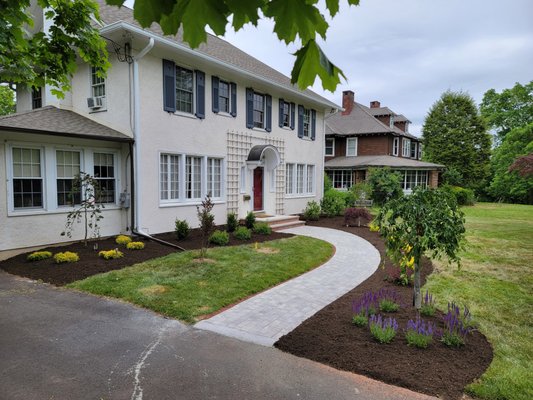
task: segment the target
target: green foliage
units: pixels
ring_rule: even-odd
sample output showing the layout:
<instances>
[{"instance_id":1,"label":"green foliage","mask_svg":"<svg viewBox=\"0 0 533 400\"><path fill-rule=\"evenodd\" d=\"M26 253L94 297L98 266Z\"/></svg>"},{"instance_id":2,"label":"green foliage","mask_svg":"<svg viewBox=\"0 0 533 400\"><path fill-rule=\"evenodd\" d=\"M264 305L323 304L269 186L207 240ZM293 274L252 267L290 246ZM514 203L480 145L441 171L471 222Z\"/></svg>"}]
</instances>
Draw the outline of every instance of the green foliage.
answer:
<instances>
[{"instance_id":1,"label":"green foliage","mask_svg":"<svg viewBox=\"0 0 533 400\"><path fill-rule=\"evenodd\" d=\"M231 212L227 214L227 220L226 227L228 232L234 232L237 227L238 227L239 223L236 213L232 212Z\"/></svg>"},{"instance_id":2,"label":"green foliage","mask_svg":"<svg viewBox=\"0 0 533 400\"><path fill-rule=\"evenodd\" d=\"M99 181L87 173L81 172L74 177L72 185L72 189L70 197L75 203L79 195L80 203L78 204L73 204L74 209L67 214L67 221L65 226L65 230L61 232L61 236L72 237L72 233L75 224L83 223L84 227L84 244L87 245L89 230L92 230L92 237L96 238L100 236L99 229L99 223L103 218L102 211L105 207L99 201L101 191Z\"/></svg>"},{"instance_id":3,"label":"green foliage","mask_svg":"<svg viewBox=\"0 0 533 400\"><path fill-rule=\"evenodd\" d=\"M439 258L443 255L447 256L449 260L459 263L459 251L465 234L464 215L458 207L454 198L447 191L416 188L411 195L387 202L381 209L377 219L381 234L385 240L388 254L394 262L399 262L408 255L413 258L414 266L414 293L415 305L418 311L421 307L420 278L420 258L424 253L431 258Z\"/></svg>"},{"instance_id":4,"label":"green foliage","mask_svg":"<svg viewBox=\"0 0 533 400\"><path fill-rule=\"evenodd\" d=\"M200 251L200 257L205 257L207 253L207 248L209 243L209 239L210 235L214 228L214 216L211 212L214 206L209 193L203 201L202 200L201 206L197 206L197 214L200 224L200 228L202 236L202 247Z\"/></svg>"},{"instance_id":5,"label":"green foliage","mask_svg":"<svg viewBox=\"0 0 533 400\"><path fill-rule=\"evenodd\" d=\"M247 228L243 226L241 226L237 228L234 233L234 237L239 240L250 240L252 235L250 229Z\"/></svg>"},{"instance_id":6,"label":"green foliage","mask_svg":"<svg viewBox=\"0 0 533 400\"><path fill-rule=\"evenodd\" d=\"M359 201L370 200L372 195L372 187L370 183L366 182L360 182L355 184L348 190L354 195L355 201Z\"/></svg>"},{"instance_id":7,"label":"green foliage","mask_svg":"<svg viewBox=\"0 0 533 400\"><path fill-rule=\"evenodd\" d=\"M490 185L489 192L497 199L509 202L524 203L533 204L533 175L523 176L517 171L508 171L515 160L519 157L533 152L533 123L530 124L521 128L512 129L505 137L500 146L495 149L492 157L491 164L494 174L493 180Z\"/></svg>"},{"instance_id":8,"label":"green foliage","mask_svg":"<svg viewBox=\"0 0 533 400\"><path fill-rule=\"evenodd\" d=\"M379 315L372 315L369 320L369 326L371 334L380 344L389 343L395 338L398 327L397 320L390 318L386 319L382 319L382 316L378 314Z\"/></svg>"},{"instance_id":9,"label":"green foliage","mask_svg":"<svg viewBox=\"0 0 533 400\"><path fill-rule=\"evenodd\" d=\"M174 230L177 240L182 240L187 238L190 232L190 227L187 221L186 220L182 220L176 219L175 222L175 230Z\"/></svg>"},{"instance_id":10,"label":"green foliage","mask_svg":"<svg viewBox=\"0 0 533 400\"><path fill-rule=\"evenodd\" d=\"M271 228L268 224L263 222L255 223L255 224L253 228L254 233L265 235L269 235L272 233L272 229Z\"/></svg>"},{"instance_id":11,"label":"green foliage","mask_svg":"<svg viewBox=\"0 0 533 400\"><path fill-rule=\"evenodd\" d=\"M321 207L322 213L329 217L333 217L335 216L342 215L346 206L345 198L345 194L335 189L331 189L324 193L324 197L321 201Z\"/></svg>"},{"instance_id":12,"label":"green foliage","mask_svg":"<svg viewBox=\"0 0 533 400\"><path fill-rule=\"evenodd\" d=\"M463 187L480 190L486 186L486 181L489 175L489 166L491 146L491 137L487 130L484 120L479 114L474 100L467 93L447 91L443 93L440 99L433 104L426 117L423 127L424 160L444 165L448 168L452 168L461 175L459 180L455 177L455 183Z\"/></svg>"},{"instance_id":13,"label":"green foliage","mask_svg":"<svg viewBox=\"0 0 533 400\"><path fill-rule=\"evenodd\" d=\"M420 313L422 316L431 317L435 315L436 309L434 305L430 304L422 304L420 311Z\"/></svg>"},{"instance_id":14,"label":"green foliage","mask_svg":"<svg viewBox=\"0 0 533 400\"><path fill-rule=\"evenodd\" d=\"M344 214L344 224L347 226L356 226L361 227L361 219L365 222L372 220L372 216L366 208L360 207L357 208L351 207L345 209Z\"/></svg>"},{"instance_id":15,"label":"green foliage","mask_svg":"<svg viewBox=\"0 0 533 400\"><path fill-rule=\"evenodd\" d=\"M320 204L319 204L315 201L311 201L309 202L308 202L306 207L303 211L303 218L306 220L311 221L315 221L319 220L321 209Z\"/></svg>"},{"instance_id":16,"label":"green foliage","mask_svg":"<svg viewBox=\"0 0 533 400\"><path fill-rule=\"evenodd\" d=\"M372 189L372 199L378 204L383 204L392 199L400 198L403 194L401 183L403 179L400 173L396 171L392 171L389 167L383 168L369 168L368 182Z\"/></svg>"},{"instance_id":17,"label":"green foliage","mask_svg":"<svg viewBox=\"0 0 533 400\"><path fill-rule=\"evenodd\" d=\"M52 22L47 34L39 32L32 35L31 30L34 26L29 0L7 0L2 2L2 22L0 28L0 81L17 83L31 87L42 87L47 84L55 88L52 92L62 98L62 92L70 90L70 79L76 69L78 56L87 64L97 67L104 76L110 64L107 59L106 41L99 33L97 25L93 21L93 17L99 22L98 6L93 0L38 0L37 4L45 10L46 18Z\"/></svg>"},{"instance_id":18,"label":"green foliage","mask_svg":"<svg viewBox=\"0 0 533 400\"><path fill-rule=\"evenodd\" d=\"M392 312L397 312L399 309L400 307L401 306L394 301L389 299L381 299L379 302L379 307L380 311L391 313Z\"/></svg>"},{"instance_id":19,"label":"green foliage","mask_svg":"<svg viewBox=\"0 0 533 400\"><path fill-rule=\"evenodd\" d=\"M333 189L333 184L331 179L326 173L324 176L324 193L331 189Z\"/></svg>"},{"instance_id":20,"label":"green foliage","mask_svg":"<svg viewBox=\"0 0 533 400\"><path fill-rule=\"evenodd\" d=\"M59 264L64 263L70 263L79 261L79 257L77 253L67 251L65 252L56 253L53 258L54 258L55 263Z\"/></svg>"},{"instance_id":21,"label":"green foliage","mask_svg":"<svg viewBox=\"0 0 533 400\"><path fill-rule=\"evenodd\" d=\"M0 115L7 115L15 112L16 106L14 95L14 91L7 86L0 85Z\"/></svg>"},{"instance_id":22,"label":"green foliage","mask_svg":"<svg viewBox=\"0 0 533 400\"><path fill-rule=\"evenodd\" d=\"M368 323L368 318L366 314L362 313L361 313L353 316L352 321L353 324L357 326L362 327L366 326Z\"/></svg>"},{"instance_id":23,"label":"green foliage","mask_svg":"<svg viewBox=\"0 0 533 400\"><path fill-rule=\"evenodd\" d=\"M514 87L510 89L505 89L499 94L493 89L488 90L484 95L480 107L481 114L486 120L490 128L496 131L498 142L502 142L511 130L517 128L533 123L533 80L524 85L516 83Z\"/></svg>"},{"instance_id":24,"label":"green foliage","mask_svg":"<svg viewBox=\"0 0 533 400\"><path fill-rule=\"evenodd\" d=\"M180 29L183 33L183 39L194 49L206 40L205 27L209 26L216 35L225 35L227 27L231 26L236 32L249 22L256 27L260 18L270 18L274 24L274 31L279 39L287 44L296 43L301 46L294 54L296 58L291 77L291 82L304 89L313 84L317 76L321 79L323 88L332 91L338 86L341 77L346 78L340 69L333 64L323 52L316 42L317 35L324 40L329 26L325 16L320 12L316 1L298 0L250 0L246 1L224 0L201 0L189 1L173 0L154 2L150 0L136 0L134 6L134 18L145 28L155 22L159 24L166 35L175 35ZM332 18L339 12L339 0L328 0L325 4ZM125 0L106 0L108 4L122 5ZM358 5L360 0L347 0L348 5Z\"/></svg>"},{"instance_id":25,"label":"green foliage","mask_svg":"<svg viewBox=\"0 0 533 400\"><path fill-rule=\"evenodd\" d=\"M28 261L37 261L47 259L52 257L52 253L49 251L37 251L28 255L27 258Z\"/></svg>"},{"instance_id":26,"label":"green foliage","mask_svg":"<svg viewBox=\"0 0 533 400\"><path fill-rule=\"evenodd\" d=\"M115 242L120 245L126 245L132 241L131 237L130 237L126 235L120 235L116 237Z\"/></svg>"},{"instance_id":27,"label":"green foliage","mask_svg":"<svg viewBox=\"0 0 533 400\"><path fill-rule=\"evenodd\" d=\"M128 243L127 242L126 248L129 250L141 250L145 248L145 244L143 242L137 241L133 241Z\"/></svg>"},{"instance_id":28,"label":"green foliage","mask_svg":"<svg viewBox=\"0 0 533 400\"><path fill-rule=\"evenodd\" d=\"M209 242L216 245L220 246L224 246L228 244L229 242L229 236L228 232L224 231L216 230L210 235L209 240Z\"/></svg>"},{"instance_id":29,"label":"green foliage","mask_svg":"<svg viewBox=\"0 0 533 400\"><path fill-rule=\"evenodd\" d=\"M256 218L254 213L250 211L251 212L248 212L245 218L245 226L249 229L253 229L255 224Z\"/></svg>"},{"instance_id":30,"label":"green foliage","mask_svg":"<svg viewBox=\"0 0 533 400\"><path fill-rule=\"evenodd\" d=\"M120 250L116 249L113 249L109 250L103 250L99 252L99 256L105 259L106 260L122 258L124 255Z\"/></svg>"},{"instance_id":31,"label":"green foliage","mask_svg":"<svg viewBox=\"0 0 533 400\"><path fill-rule=\"evenodd\" d=\"M462 178L462 173L452 166L452 167L447 168L442 174L442 178L443 184L454 186L458 186L461 184Z\"/></svg>"},{"instance_id":32,"label":"green foliage","mask_svg":"<svg viewBox=\"0 0 533 400\"><path fill-rule=\"evenodd\" d=\"M465 205L472 206L475 202L475 197L474 192L470 189L463 188L458 186L452 186L444 185L441 189L446 191L455 197L457 204L462 206Z\"/></svg>"}]
</instances>

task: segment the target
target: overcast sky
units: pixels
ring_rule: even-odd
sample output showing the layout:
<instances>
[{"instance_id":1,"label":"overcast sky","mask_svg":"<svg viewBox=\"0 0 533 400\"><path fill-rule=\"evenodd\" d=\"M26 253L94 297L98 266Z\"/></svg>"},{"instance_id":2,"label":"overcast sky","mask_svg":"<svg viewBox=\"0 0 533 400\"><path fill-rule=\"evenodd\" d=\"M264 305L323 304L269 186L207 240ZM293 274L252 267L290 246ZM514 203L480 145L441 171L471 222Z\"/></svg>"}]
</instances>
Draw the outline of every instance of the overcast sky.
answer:
<instances>
[{"instance_id":1,"label":"overcast sky","mask_svg":"<svg viewBox=\"0 0 533 400\"><path fill-rule=\"evenodd\" d=\"M419 135L424 118L432 104L448 89L468 92L479 105L485 91L493 87L498 91L512 87L516 82L525 83L533 80L533 0L361 0L358 7L348 7L345 0L341 0L341 11L330 23L326 41L321 44L324 51L333 62L342 69L348 80L340 85L335 93L323 91L319 81L315 82L313 90L340 105L343 90L354 90L356 101L366 105L373 99L412 120L410 132ZM265 19L257 28L250 26L237 33L229 32L225 37L229 42L290 77L296 46L287 47L279 41L273 32L273 23Z\"/></svg>"}]
</instances>

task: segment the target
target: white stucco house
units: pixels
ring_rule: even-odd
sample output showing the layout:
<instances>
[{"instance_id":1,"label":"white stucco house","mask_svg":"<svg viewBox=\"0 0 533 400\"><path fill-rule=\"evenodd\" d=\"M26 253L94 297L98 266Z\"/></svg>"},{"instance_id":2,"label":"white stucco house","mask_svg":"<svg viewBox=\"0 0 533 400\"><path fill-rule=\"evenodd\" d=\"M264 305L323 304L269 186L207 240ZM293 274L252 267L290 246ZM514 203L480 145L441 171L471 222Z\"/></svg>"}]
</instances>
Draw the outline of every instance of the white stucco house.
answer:
<instances>
[{"instance_id":1,"label":"white stucco house","mask_svg":"<svg viewBox=\"0 0 533 400\"><path fill-rule=\"evenodd\" d=\"M272 216L300 213L309 201L322 199L324 155L324 115L337 110L339 106L308 90L302 91L290 84L290 79L223 40L213 36L196 50L192 50L177 37L163 36L159 28L143 29L133 20L132 11L126 8L118 9L100 2L102 20L101 35L108 39L111 67L105 80L98 77L90 65L80 64L72 80L72 89L61 101L52 95L49 88L17 88L17 113L0 119L0 252L61 242L67 213L70 209L69 196L73 176L80 171L95 175L105 192L100 201L105 203L104 218L101 222L101 236L135 232L151 234L173 230L175 218L187 220L193 227L197 226L196 207L209 192L215 203L215 223L225 223L227 212L236 212L241 219L250 211L261 211ZM47 28L42 16L36 18L36 26Z\"/></svg>"}]
</instances>

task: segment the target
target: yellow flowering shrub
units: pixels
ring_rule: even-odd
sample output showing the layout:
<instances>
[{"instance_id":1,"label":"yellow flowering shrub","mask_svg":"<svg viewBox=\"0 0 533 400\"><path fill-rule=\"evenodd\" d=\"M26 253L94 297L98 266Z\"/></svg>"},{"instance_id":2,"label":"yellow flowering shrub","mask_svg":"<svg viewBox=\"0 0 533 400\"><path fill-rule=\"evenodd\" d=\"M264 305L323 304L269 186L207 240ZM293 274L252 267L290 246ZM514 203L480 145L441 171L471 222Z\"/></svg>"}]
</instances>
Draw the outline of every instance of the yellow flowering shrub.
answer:
<instances>
[{"instance_id":1,"label":"yellow flowering shrub","mask_svg":"<svg viewBox=\"0 0 533 400\"><path fill-rule=\"evenodd\" d=\"M116 243L120 245L126 245L132 241L131 237L130 237L126 235L118 235L115 240Z\"/></svg>"},{"instance_id":2,"label":"yellow flowering shrub","mask_svg":"<svg viewBox=\"0 0 533 400\"><path fill-rule=\"evenodd\" d=\"M68 263L75 262L79 261L79 257L77 253L67 251L65 252L56 253L53 258L54 258L54 260L57 264L64 263Z\"/></svg>"},{"instance_id":3,"label":"yellow flowering shrub","mask_svg":"<svg viewBox=\"0 0 533 400\"><path fill-rule=\"evenodd\" d=\"M37 261L47 259L52 257L52 253L49 251L37 251L28 255L27 258L28 261Z\"/></svg>"},{"instance_id":4,"label":"yellow flowering shrub","mask_svg":"<svg viewBox=\"0 0 533 400\"><path fill-rule=\"evenodd\" d=\"M123 257L123 253L117 249L113 249L111 250L103 250L99 252L99 256L107 260L120 258Z\"/></svg>"},{"instance_id":5,"label":"yellow flowering shrub","mask_svg":"<svg viewBox=\"0 0 533 400\"><path fill-rule=\"evenodd\" d=\"M136 241L138 242L131 242L127 243L126 248L129 250L140 250L144 249L145 245L143 242L142 242Z\"/></svg>"}]
</instances>

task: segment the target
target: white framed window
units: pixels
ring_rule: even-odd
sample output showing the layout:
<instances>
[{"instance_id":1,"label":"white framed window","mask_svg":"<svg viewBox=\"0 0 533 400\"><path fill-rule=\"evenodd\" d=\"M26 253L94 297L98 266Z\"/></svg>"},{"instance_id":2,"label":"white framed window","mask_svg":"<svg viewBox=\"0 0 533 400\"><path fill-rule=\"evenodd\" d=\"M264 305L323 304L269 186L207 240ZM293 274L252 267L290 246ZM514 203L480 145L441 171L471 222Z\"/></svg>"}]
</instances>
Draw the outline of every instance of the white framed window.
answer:
<instances>
[{"instance_id":1,"label":"white framed window","mask_svg":"<svg viewBox=\"0 0 533 400\"><path fill-rule=\"evenodd\" d=\"M185 171L185 199L195 199L199 200L202 196L201 191L201 186L202 182L201 179L202 175L201 171L202 157L192 156L186 156Z\"/></svg>"},{"instance_id":2,"label":"white framed window","mask_svg":"<svg viewBox=\"0 0 533 400\"><path fill-rule=\"evenodd\" d=\"M311 110L306 108L304 108L303 113L303 137L308 138L312 137L311 136Z\"/></svg>"},{"instance_id":3,"label":"white framed window","mask_svg":"<svg viewBox=\"0 0 533 400\"><path fill-rule=\"evenodd\" d=\"M334 156L335 152L335 138L330 137L325 139L325 156Z\"/></svg>"},{"instance_id":4,"label":"white framed window","mask_svg":"<svg viewBox=\"0 0 533 400\"><path fill-rule=\"evenodd\" d=\"M116 185L115 162L115 155L112 153L105 153L93 152L93 177L98 181L99 187L99 195L96 202L107 204L116 202Z\"/></svg>"},{"instance_id":5,"label":"white framed window","mask_svg":"<svg viewBox=\"0 0 533 400\"><path fill-rule=\"evenodd\" d=\"M66 206L81 203L81 188L77 188L74 192L74 178L81 173L81 151L56 150L56 183L57 205L60 206Z\"/></svg>"},{"instance_id":6,"label":"white framed window","mask_svg":"<svg viewBox=\"0 0 533 400\"><path fill-rule=\"evenodd\" d=\"M265 128L265 95L254 92L253 95L253 126L259 128Z\"/></svg>"},{"instance_id":7,"label":"white framed window","mask_svg":"<svg viewBox=\"0 0 533 400\"><path fill-rule=\"evenodd\" d=\"M44 208L44 192L43 169L42 150L38 148L12 147L12 194L13 206L14 210L27 209Z\"/></svg>"},{"instance_id":8,"label":"white framed window","mask_svg":"<svg viewBox=\"0 0 533 400\"><path fill-rule=\"evenodd\" d=\"M411 146L411 142L409 139L403 138L402 141L402 157L408 157L410 156Z\"/></svg>"},{"instance_id":9,"label":"white framed window","mask_svg":"<svg viewBox=\"0 0 533 400\"><path fill-rule=\"evenodd\" d=\"M346 190L350 188L353 184L353 170L346 170L340 169L342 170L331 170L325 171L331 180L334 188L341 190Z\"/></svg>"},{"instance_id":10,"label":"white framed window","mask_svg":"<svg viewBox=\"0 0 533 400\"><path fill-rule=\"evenodd\" d=\"M230 113L231 109L230 104L230 86L229 82L221 80L219 80L219 86L218 90L219 102L218 101L219 107L219 111L221 112Z\"/></svg>"},{"instance_id":11,"label":"white framed window","mask_svg":"<svg viewBox=\"0 0 533 400\"><path fill-rule=\"evenodd\" d=\"M160 154L160 200L178 200L180 197L180 172L181 156L174 154Z\"/></svg>"},{"instance_id":12,"label":"white framed window","mask_svg":"<svg viewBox=\"0 0 533 400\"><path fill-rule=\"evenodd\" d=\"M296 164L290 163L286 165L286 194L299 196L304 195L310 195L314 194L315 188L315 166L310 164Z\"/></svg>"},{"instance_id":13,"label":"white framed window","mask_svg":"<svg viewBox=\"0 0 533 400\"><path fill-rule=\"evenodd\" d=\"M222 193L221 186L221 182L222 160L219 158L207 158L207 190L208 194L210 194L212 198L220 198Z\"/></svg>"},{"instance_id":14,"label":"white framed window","mask_svg":"<svg viewBox=\"0 0 533 400\"><path fill-rule=\"evenodd\" d=\"M282 110L281 114L282 120L280 125L290 128L290 127L295 125L292 123L291 106L290 102L279 100L283 102L282 103L281 108Z\"/></svg>"},{"instance_id":15,"label":"white framed window","mask_svg":"<svg viewBox=\"0 0 533 400\"><path fill-rule=\"evenodd\" d=\"M32 96L32 109L37 109L42 107L42 87L37 87L39 88L32 87L31 98Z\"/></svg>"},{"instance_id":16,"label":"white framed window","mask_svg":"<svg viewBox=\"0 0 533 400\"><path fill-rule=\"evenodd\" d=\"M411 192L414 188L419 186L423 188L427 188L428 184L428 171L422 170L405 170L399 172L403 172L403 176L402 189L407 192Z\"/></svg>"},{"instance_id":17,"label":"white framed window","mask_svg":"<svg viewBox=\"0 0 533 400\"><path fill-rule=\"evenodd\" d=\"M390 115L390 127L391 129L394 128L394 124L395 120L393 115Z\"/></svg>"},{"instance_id":18,"label":"white framed window","mask_svg":"<svg viewBox=\"0 0 533 400\"><path fill-rule=\"evenodd\" d=\"M106 85L105 78L99 76L99 72L97 68L95 67L91 67L91 96L94 97L105 97L106 93Z\"/></svg>"},{"instance_id":19,"label":"white framed window","mask_svg":"<svg viewBox=\"0 0 533 400\"><path fill-rule=\"evenodd\" d=\"M347 138L346 141L346 156L357 156L357 138Z\"/></svg>"},{"instance_id":20,"label":"white framed window","mask_svg":"<svg viewBox=\"0 0 533 400\"><path fill-rule=\"evenodd\" d=\"M423 147L422 143L418 143L418 153L417 157L420 161L422 158L422 145Z\"/></svg>"},{"instance_id":21,"label":"white framed window","mask_svg":"<svg viewBox=\"0 0 533 400\"><path fill-rule=\"evenodd\" d=\"M180 66L176 66L176 111L180 111L185 113L192 114L194 113L194 76L193 71L186 68Z\"/></svg>"},{"instance_id":22,"label":"white framed window","mask_svg":"<svg viewBox=\"0 0 533 400\"><path fill-rule=\"evenodd\" d=\"M394 137L393 140L393 150L392 152L393 156L398 156L399 152L399 137Z\"/></svg>"},{"instance_id":23,"label":"white framed window","mask_svg":"<svg viewBox=\"0 0 533 400\"><path fill-rule=\"evenodd\" d=\"M417 156L417 143L413 141L411 142L411 146L410 157L412 158L416 158Z\"/></svg>"}]
</instances>

